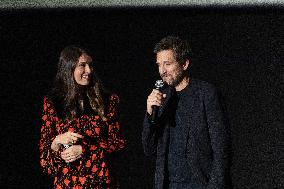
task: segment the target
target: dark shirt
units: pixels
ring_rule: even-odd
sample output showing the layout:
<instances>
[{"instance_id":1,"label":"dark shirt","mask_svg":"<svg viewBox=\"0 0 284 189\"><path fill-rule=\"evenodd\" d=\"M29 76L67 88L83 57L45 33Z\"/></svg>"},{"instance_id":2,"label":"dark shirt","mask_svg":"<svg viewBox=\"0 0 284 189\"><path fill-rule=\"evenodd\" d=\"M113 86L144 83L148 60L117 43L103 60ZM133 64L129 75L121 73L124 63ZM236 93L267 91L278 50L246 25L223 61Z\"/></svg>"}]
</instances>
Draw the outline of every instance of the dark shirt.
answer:
<instances>
[{"instance_id":1,"label":"dark shirt","mask_svg":"<svg viewBox=\"0 0 284 189\"><path fill-rule=\"evenodd\" d=\"M181 182L187 179L189 171L189 167L187 166L185 149L186 143L186 136L185 126L184 126L186 118L186 114L183 112L186 112L188 107L183 106L186 105L188 99L186 94L187 94L190 89L189 84L186 88L181 91L176 92L175 99L176 97L176 103L172 103L174 107L171 108L175 109L172 119L176 120L171 124L170 129L169 151L168 158L168 160L169 182Z\"/></svg>"}]
</instances>

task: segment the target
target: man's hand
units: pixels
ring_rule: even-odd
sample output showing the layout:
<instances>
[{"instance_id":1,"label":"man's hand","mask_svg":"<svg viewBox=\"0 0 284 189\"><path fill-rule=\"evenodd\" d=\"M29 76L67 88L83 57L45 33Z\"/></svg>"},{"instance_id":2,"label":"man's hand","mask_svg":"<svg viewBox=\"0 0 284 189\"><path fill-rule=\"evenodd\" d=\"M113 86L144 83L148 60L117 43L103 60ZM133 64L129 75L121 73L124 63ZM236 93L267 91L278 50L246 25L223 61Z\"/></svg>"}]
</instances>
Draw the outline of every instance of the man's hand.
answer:
<instances>
[{"instance_id":1,"label":"man's hand","mask_svg":"<svg viewBox=\"0 0 284 189\"><path fill-rule=\"evenodd\" d=\"M147 111L150 116L152 114L153 108L151 108L155 105L156 106L161 106L161 104L163 100L166 96L167 95L162 93L158 90L154 89L153 90L149 96L148 95L147 102Z\"/></svg>"}]
</instances>

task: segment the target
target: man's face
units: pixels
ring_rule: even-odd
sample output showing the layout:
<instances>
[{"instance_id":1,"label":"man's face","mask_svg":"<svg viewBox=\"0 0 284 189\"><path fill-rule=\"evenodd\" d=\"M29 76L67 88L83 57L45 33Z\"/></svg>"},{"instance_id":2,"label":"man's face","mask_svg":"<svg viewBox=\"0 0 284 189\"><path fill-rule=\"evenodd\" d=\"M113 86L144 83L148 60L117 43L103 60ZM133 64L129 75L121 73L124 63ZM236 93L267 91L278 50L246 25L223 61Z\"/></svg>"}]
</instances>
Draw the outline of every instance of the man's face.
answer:
<instances>
[{"instance_id":1,"label":"man's face","mask_svg":"<svg viewBox=\"0 0 284 189\"><path fill-rule=\"evenodd\" d=\"M181 82L184 77L184 67L177 62L174 56L174 54L172 50L163 50L159 52L158 52L156 57L157 61L156 62L158 66L159 73L163 81L167 83L169 85L175 87Z\"/></svg>"}]
</instances>

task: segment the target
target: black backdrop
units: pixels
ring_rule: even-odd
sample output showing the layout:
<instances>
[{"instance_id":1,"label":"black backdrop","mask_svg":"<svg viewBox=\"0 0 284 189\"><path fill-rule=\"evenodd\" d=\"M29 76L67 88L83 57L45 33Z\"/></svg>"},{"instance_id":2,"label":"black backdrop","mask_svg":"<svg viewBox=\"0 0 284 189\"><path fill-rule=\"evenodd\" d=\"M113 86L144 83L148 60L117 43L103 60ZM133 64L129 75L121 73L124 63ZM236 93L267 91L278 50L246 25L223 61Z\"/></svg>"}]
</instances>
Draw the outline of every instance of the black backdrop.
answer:
<instances>
[{"instance_id":1,"label":"black backdrop","mask_svg":"<svg viewBox=\"0 0 284 189\"><path fill-rule=\"evenodd\" d=\"M232 141L232 155L231 174L233 188L284 188L283 129L283 116L281 110L281 100L283 95L284 13L281 8L201 9L161 8L143 9L133 8L131 9L47 9L9 11L1 11L1 23L0 27L1 37L1 133L1 185L7 185L11 188L50 188L52 184L48 177L42 174L39 167L38 146L42 100L51 84L56 71L56 65L60 50L65 46L71 44L79 44L91 50L94 55L95 68L108 88L119 94L121 101L120 111L121 121L128 144L126 150L115 158L115 166L119 173L119 177L122 188L151 188L153 182L154 158L144 157L141 142L142 122L146 105L146 99L158 75L152 50L155 43L168 34L179 35L189 41L194 52L192 76L215 84L224 96L231 125Z\"/></svg>"}]
</instances>

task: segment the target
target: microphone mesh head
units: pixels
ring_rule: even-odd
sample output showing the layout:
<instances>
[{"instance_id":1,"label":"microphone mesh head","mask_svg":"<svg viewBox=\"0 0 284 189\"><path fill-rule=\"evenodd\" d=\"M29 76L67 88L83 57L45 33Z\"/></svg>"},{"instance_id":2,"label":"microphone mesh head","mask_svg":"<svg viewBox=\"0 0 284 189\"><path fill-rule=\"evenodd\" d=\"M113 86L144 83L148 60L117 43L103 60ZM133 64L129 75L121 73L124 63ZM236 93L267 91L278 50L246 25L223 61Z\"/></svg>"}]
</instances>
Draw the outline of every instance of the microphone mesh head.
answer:
<instances>
[{"instance_id":1,"label":"microphone mesh head","mask_svg":"<svg viewBox=\"0 0 284 189\"><path fill-rule=\"evenodd\" d=\"M156 90L157 89L161 89L164 85L164 84L162 80L157 80L155 83Z\"/></svg>"}]
</instances>

